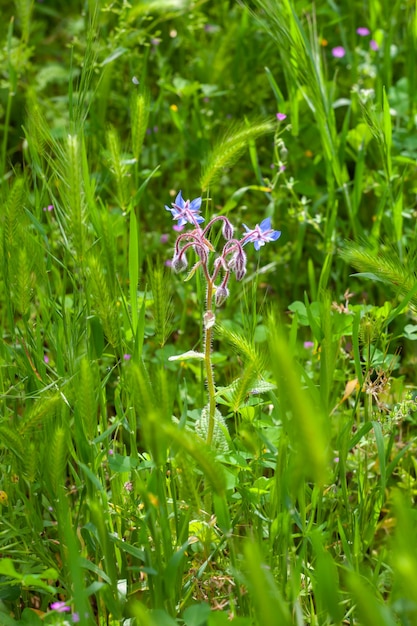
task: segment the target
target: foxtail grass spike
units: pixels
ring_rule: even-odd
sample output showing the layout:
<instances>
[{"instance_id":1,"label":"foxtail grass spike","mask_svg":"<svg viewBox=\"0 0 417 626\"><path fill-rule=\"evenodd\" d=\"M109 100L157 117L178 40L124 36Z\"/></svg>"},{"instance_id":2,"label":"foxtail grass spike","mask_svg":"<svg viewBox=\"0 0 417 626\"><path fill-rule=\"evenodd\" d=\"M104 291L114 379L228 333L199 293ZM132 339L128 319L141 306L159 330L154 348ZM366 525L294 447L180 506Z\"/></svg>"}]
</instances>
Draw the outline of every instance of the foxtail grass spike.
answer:
<instances>
[{"instance_id":1,"label":"foxtail grass spike","mask_svg":"<svg viewBox=\"0 0 417 626\"><path fill-rule=\"evenodd\" d=\"M132 95L130 104L131 122L132 152L137 162L139 162L142 150L144 140L148 125L150 101L150 98L148 90L142 90L144 91Z\"/></svg>"},{"instance_id":2,"label":"foxtail grass spike","mask_svg":"<svg viewBox=\"0 0 417 626\"><path fill-rule=\"evenodd\" d=\"M235 125L229 132L220 139L209 155L203 170L203 174L200 183L202 190L207 191L216 181L221 176L225 169L232 167L242 154L248 147L250 142L266 134L274 132L275 126L271 121L265 121L260 123L253 123L252 125L240 124Z\"/></svg>"}]
</instances>

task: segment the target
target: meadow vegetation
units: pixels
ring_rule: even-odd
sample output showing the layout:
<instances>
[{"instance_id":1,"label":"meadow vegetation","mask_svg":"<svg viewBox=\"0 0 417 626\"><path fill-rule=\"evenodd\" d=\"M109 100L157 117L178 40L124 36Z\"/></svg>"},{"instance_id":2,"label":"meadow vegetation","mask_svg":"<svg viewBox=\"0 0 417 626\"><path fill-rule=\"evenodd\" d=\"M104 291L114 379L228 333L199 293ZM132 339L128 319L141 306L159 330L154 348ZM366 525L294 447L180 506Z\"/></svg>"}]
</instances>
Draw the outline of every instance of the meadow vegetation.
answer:
<instances>
[{"instance_id":1,"label":"meadow vegetation","mask_svg":"<svg viewBox=\"0 0 417 626\"><path fill-rule=\"evenodd\" d=\"M0 625L201 626L413 625L417 623L417 382L416 378L417 302L416 196L417 192L417 18L415 2L379 0L251 0L247 2L194 0L15 0L2 6L0 30L0 475Z\"/></svg>"}]
</instances>

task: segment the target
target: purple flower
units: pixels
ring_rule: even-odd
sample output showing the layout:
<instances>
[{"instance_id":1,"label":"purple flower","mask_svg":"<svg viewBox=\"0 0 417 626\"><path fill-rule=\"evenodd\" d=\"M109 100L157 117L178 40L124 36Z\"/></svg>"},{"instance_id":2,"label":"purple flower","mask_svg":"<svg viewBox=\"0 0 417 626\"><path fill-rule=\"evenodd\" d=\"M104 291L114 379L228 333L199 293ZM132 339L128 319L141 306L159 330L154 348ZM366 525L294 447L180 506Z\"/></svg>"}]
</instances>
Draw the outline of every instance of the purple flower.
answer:
<instances>
[{"instance_id":1,"label":"purple flower","mask_svg":"<svg viewBox=\"0 0 417 626\"><path fill-rule=\"evenodd\" d=\"M338 58L342 58L344 57L346 53L345 49L341 46L336 46L338 47L334 47L331 52L332 52L333 57Z\"/></svg>"},{"instance_id":2,"label":"purple flower","mask_svg":"<svg viewBox=\"0 0 417 626\"><path fill-rule=\"evenodd\" d=\"M46 212L50 212L54 210L54 206L52 205L48 205L48 206L43 208L43 211Z\"/></svg>"},{"instance_id":3,"label":"purple flower","mask_svg":"<svg viewBox=\"0 0 417 626\"><path fill-rule=\"evenodd\" d=\"M286 119L287 115L283 113L279 112L276 115L277 119L280 121L282 121Z\"/></svg>"},{"instance_id":4,"label":"purple flower","mask_svg":"<svg viewBox=\"0 0 417 626\"><path fill-rule=\"evenodd\" d=\"M234 230L233 226L227 218L225 218L223 222L223 226L222 231L223 237L227 240L229 240L233 238Z\"/></svg>"},{"instance_id":5,"label":"purple flower","mask_svg":"<svg viewBox=\"0 0 417 626\"><path fill-rule=\"evenodd\" d=\"M366 27L358 27L356 31L357 34L362 37L368 36L370 34L370 30Z\"/></svg>"},{"instance_id":6,"label":"purple flower","mask_svg":"<svg viewBox=\"0 0 417 626\"><path fill-rule=\"evenodd\" d=\"M57 602L53 602L50 606L51 609L56 611L60 613L69 612L71 611L71 608L62 601L55 601Z\"/></svg>"},{"instance_id":7,"label":"purple flower","mask_svg":"<svg viewBox=\"0 0 417 626\"><path fill-rule=\"evenodd\" d=\"M237 280L239 281L243 279L246 273L246 256L241 246L240 246L234 255L233 255L228 264L228 269L234 271ZM252 241L249 237L248 241ZM255 245L256 248L256 242Z\"/></svg>"},{"instance_id":8,"label":"purple flower","mask_svg":"<svg viewBox=\"0 0 417 626\"><path fill-rule=\"evenodd\" d=\"M188 200L184 201L180 190L174 203L172 203L172 208L165 205L165 209L171 212L173 219L178 220L178 226L182 226L188 223L195 225L205 221L203 217L199 215L202 199L201 197L193 199L192 201Z\"/></svg>"},{"instance_id":9,"label":"purple flower","mask_svg":"<svg viewBox=\"0 0 417 626\"><path fill-rule=\"evenodd\" d=\"M375 40L371 39L370 42L370 48L375 51L377 51L379 50L379 46L377 42Z\"/></svg>"},{"instance_id":10,"label":"purple flower","mask_svg":"<svg viewBox=\"0 0 417 626\"><path fill-rule=\"evenodd\" d=\"M262 221L260 225L257 224L254 229L249 229L244 223L243 225L247 232L242 241L243 245L249 242L253 242L256 250L260 250L260 247L271 241L277 240L281 236L281 231L276 231L271 228L271 219L268 217Z\"/></svg>"}]
</instances>

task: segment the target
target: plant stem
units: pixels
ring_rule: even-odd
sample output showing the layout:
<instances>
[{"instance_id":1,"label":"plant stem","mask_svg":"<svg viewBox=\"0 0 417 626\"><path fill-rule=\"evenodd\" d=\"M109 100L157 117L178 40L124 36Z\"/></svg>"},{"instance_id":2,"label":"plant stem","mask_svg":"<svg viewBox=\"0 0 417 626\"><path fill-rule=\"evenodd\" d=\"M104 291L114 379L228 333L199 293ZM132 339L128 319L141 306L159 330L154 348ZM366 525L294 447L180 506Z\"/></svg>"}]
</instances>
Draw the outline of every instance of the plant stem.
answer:
<instances>
[{"instance_id":1,"label":"plant stem","mask_svg":"<svg viewBox=\"0 0 417 626\"><path fill-rule=\"evenodd\" d=\"M207 295L206 312L204 316L204 357L207 381L207 386L209 401L209 423L207 435L207 444L210 445L212 441L215 421L215 410L216 406L215 397L215 388L214 377L211 360L212 338L212 328L214 324L214 314L212 310L213 306L213 282L210 276L208 277L207 284Z\"/></svg>"}]
</instances>

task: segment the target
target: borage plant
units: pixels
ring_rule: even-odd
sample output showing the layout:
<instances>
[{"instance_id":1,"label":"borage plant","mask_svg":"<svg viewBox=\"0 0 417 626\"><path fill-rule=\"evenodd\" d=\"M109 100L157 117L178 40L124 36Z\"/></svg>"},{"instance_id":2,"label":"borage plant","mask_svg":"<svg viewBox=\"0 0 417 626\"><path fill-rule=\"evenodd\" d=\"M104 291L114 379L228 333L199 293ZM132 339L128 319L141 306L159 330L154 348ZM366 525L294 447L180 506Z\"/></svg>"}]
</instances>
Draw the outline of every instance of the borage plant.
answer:
<instances>
[{"instance_id":1,"label":"borage plant","mask_svg":"<svg viewBox=\"0 0 417 626\"><path fill-rule=\"evenodd\" d=\"M211 360L212 344L212 333L215 322L214 306L221 306L229 295L228 283L233 273L239 282L244 278L246 271L246 254L243 247L251 242L257 250L270 241L276 241L282 232L271 229L271 218L266 218L252 229L244 225L246 232L239 240L234 235L234 228L228 218L222 215L212 218L203 229L201 225L205 220L200 214L202 197L184 201L180 191L171 207L165 206L166 210L170 211L174 220L178 220L178 226L192 225L194 229L180 234L176 240L172 266L175 272L183 271L188 267L187 252L191 250L195 252L198 258L186 279L190 279L200 267L206 282L206 306L203 318L203 340L204 352L189 351L182 355L171 357L171 361L186 358L198 358L204 361L206 373L208 396L208 405L202 409L201 424L208 446L222 437L214 437L216 424L222 424L221 414L216 408L214 373ZM216 222L222 222L222 235L225 241L221 253L216 255L216 250L207 238L208 233ZM210 258L210 252L215 255L214 262Z\"/></svg>"}]
</instances>

